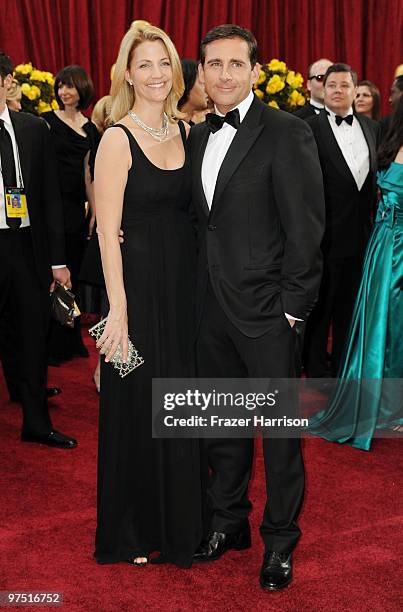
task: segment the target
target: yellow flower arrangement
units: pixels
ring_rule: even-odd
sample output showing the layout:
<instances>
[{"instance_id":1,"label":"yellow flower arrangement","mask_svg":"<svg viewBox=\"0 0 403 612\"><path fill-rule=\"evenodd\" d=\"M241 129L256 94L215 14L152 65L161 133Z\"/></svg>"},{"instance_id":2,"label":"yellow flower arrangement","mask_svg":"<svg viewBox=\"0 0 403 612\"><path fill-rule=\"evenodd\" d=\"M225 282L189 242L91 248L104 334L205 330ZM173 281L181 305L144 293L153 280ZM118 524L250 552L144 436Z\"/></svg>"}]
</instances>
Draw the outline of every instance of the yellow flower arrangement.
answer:
<instances>
[{"instance_id":1,"label":"yellow flower arrangement","mask_svg":"<svg viewBox=\"0 0 403 612\"><path fill-rule=\"evenodd\" d=\"M279 60L275 58L261 67L258 79L254 86L254 92L256 96L266 104L271 107L292 112L306 103L306 95L303 86L303 78L301 74L293 70L289 70L285 62Z\"/></svg>"},{"instance_id":2,"label":"yellow flower arrangement","mask_svg":"<svg viewBox=\"0 0 403 612\"><path fill-rule=\"evenodd\" d=\"M42 71L32 66L32 63L26 63L17 65L14 71L14 77L21 87L22 94L21 103L23 111L38 115L44 112L57 109L58 105L54 95L54 78L52 73L47 71Z\"/></svg>"}]
</instances>

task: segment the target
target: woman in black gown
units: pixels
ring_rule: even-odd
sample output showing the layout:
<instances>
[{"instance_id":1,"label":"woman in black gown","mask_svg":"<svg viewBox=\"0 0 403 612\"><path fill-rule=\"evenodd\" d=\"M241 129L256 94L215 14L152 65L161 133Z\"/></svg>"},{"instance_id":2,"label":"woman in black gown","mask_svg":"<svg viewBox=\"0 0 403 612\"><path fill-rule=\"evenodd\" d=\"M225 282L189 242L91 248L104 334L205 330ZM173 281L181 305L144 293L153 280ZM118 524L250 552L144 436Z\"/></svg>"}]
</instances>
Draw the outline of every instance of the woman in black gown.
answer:
<instances>
[{"instance_id":1,"label":"woman in black gown","mask_svg":"<svg viewBox=\"0 0 403 612\"><path fill-rule=\"evenodd\" d=\"M98 467L98 508L95 558L99 563L130 562L136 565L144 565L152 552L159 551L159 559L188 568L202 535L201 482L198 440L152 439L152 377L187 377L192 375L193 347L193 312L195 265L195 240L189 214L191 183L189 161L186 151L186 129L183 122L175 120L177 101L184 90L180 62L173 44L165 33L156 27L145 24L131 28L122 40L112 85L112 126L103 135L97 156L95 172L95 196L97 212L97 229L110 308L105 331L97 344L106 361L102 363ZM119 344L127 354L127 333L145 360L144 364L122 379L108 362ZM118 237L120 226L124 232L124 243L120 247Z\"/></svg>"},{"instance_id":2,"label":"woman in black gown","mask_svg":"<svg viewBox=\"0 0 403 612\"><path fill-rule=\"evenodd\" d=\"M61 110L43 113L42 117L46 120L50 128L56 151L60 189L62 196L64 215L67 266L71 273L73 294L78 292L78 277L86 244L87 229L85 204L87 200L91 208L93 202L92 189L93 169L96 151L100 138L97 128L81 111L89 106L93 96L93 85L85 71L81 66L72 65L64 68L57 75L55 81L55 95ZM50 362L55 364L75 356L89 356L82 341L79 317L73 329L62 327L57 322L52 322L49 345ZM92 215L91 226L96 218Z\"/></svg>"}]
</instances>

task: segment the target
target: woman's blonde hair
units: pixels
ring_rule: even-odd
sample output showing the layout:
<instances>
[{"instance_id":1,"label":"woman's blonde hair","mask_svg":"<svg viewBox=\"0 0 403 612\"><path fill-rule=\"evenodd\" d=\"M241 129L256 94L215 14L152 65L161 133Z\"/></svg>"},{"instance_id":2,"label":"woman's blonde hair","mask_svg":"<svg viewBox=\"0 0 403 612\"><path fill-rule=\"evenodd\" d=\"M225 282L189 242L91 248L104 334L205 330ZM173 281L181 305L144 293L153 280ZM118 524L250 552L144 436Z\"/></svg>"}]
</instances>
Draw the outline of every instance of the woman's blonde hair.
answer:
<instances>
[{"instance_id":1,"label":"woman's blonde hair","mask_svg":"<svg viewBox=\"0 0 403 612\"><path fill-rule=\"evenodd\" d=\"M21 88L19 84L16 80L13 79L11 85L6 94L6 100L9 101L20 101L22 96L22 93Z\"/></svg>"},{"instance_id":2,"label":"woman's blonde hair","mask_svg":"<svg viewBox=\"0 0 403 612\"><path fill-rule=\"evenodd\" d=\"M141 20L134 22L123 38L120 47L111 85L112 107L110 116L111 122L115 123L122 119L133 106L135 99L134 88L130 86L125 77L125 72L129 69L134 50L142 42L159 40L165 45L172 69L172 88L165 102L164 110L171 119L178 119L184 115L177 110L177 104L184 91L184 84L181 63L175 47L168 35L161 29Z\"/></svg>"},{"instance_id":3,"label":"woman's blonde hair","mask_svg":"<svg viewBox=\"0 0 403 612\"><path fill-rule=\"evenodd\" d=\"M95 124L99 132L100 132L102 135L109 124L109 119L111 111L111 95L106 95L99 99L95 105L92 112L91 119Z\"/></svg>"}]
</instances>

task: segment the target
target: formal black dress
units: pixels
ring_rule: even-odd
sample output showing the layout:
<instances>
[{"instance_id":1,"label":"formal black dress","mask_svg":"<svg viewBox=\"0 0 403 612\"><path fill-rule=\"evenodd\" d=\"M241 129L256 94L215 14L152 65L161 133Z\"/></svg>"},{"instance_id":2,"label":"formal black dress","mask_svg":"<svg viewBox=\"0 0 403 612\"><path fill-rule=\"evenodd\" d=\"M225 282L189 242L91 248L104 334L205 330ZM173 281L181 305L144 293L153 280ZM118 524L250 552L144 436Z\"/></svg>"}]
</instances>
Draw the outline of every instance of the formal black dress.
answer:
<instances>
[{"instance_id":1,"label":"formal black dress","mask_svg":"<svg viewBox=\"0 0 403 612\"><path fill-rule=\"evenodd\" d=\"M86 222L85 203L87 199L85 186L84 161L86 155L90 152L89 162L92 175L96 151L100 138L99 133L94 123L90 121L83 125L84 136L78 133L51 111L41 114L49 125L56 152L59 182L63 204L66 248L66 264L70 271L72 282L72 290L77 296L78 290L78 279L86 244ZM85 353L81 338L79 322L76 318L74 330L63 328L58 324L52 324L49 347L51 358L60 361ZM79 295L76 300L79 304Z\"/></svg>"},{"instance_id":2,"label":"formal black dress","mask_svg":"<svg viewBox=\"0 0 403 612\"><path fill-rule=\"evenodd\" d=\"M125 560L131 556L146 556L155 551L161 552L159 560L171 562L183 567L190 566L193 555L202 537L199 440L152 439L152 403L151 386L153 377L185 377L192 376L194 319L195 243L189 212L191 192L190 168L187 154L184 166L175 170L163 170L152 164L140 148L132 134L124 125L114 125L111 129L124 129L129 140L133 163L129 172L124 197L122 220L124 242L121 247L130 336L146 362L122 380L110 364L102 363L99 436L98 481L98 507L95 557L99 563L112 563ZM186 149L185 127L180 123L182 138Z\"/></svg>"}]
</instances>

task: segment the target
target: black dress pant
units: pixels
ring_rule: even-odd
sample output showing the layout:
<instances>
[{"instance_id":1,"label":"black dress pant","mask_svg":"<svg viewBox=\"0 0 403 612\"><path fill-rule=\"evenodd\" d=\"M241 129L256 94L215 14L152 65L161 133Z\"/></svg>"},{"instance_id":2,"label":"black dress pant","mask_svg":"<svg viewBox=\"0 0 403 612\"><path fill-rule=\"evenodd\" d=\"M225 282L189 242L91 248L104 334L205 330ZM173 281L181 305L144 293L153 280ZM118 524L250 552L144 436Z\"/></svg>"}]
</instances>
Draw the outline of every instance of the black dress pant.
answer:
<instances>
[{"instance_id":1,"label":"black dress pant","mask_svg":"<svg viewBox=\"0 0 403 612\"><path fill-rule=\"evenodd\" d=\"M321 378L329 375L327 360L327 349L330 326L332 324L332 354L331 375L336 376L339 368L352 317L353 309L362 271L363 256L341 259L325 259L322 279L318 301L307 322L305 334L303 360L307 376L314 378Z\"/></svg>"},{"instance_id":2,"label":"black dress pant","mask_svg":"<svg viewBox=\"0 0 403 612\"><path fill-rule=\"evenodd\" d=\"M295 374L294 356L296 336L285 317L275 319L270 330L259 338L250 338L244 335L230 322L218 302L209 283L206 295L204 308L197 339L197 365L199 378L293 378ZM263 445L266 479L267 500L260 530L266 549L281 552L291 551L297 543L300 533L297 521L304 494L304 468L299 439L263 438ZM252 468L254 444L254 439L208 439L204 441L210 472L207 495L212 518L211 530L229 533L237 532L247 522L251 504L248 498L248 486Z\"/></svg>"},{"instance_id":3,"label":"black dress pant","mask_svg":"<svg viewBox=\"0 0 403 612\"><path fill-rule=\"evenodd\" d=\"M46 395L47 361L47 336L50 313L49 291L41 285L36 271L33 247L29 227L16 230L0 229L0 317L1 321L0 333L4 332L4 326L11 320L13 327L14 345L10 347L10 334L0 342L3 352L12 350L12 355L6 356L10 376L18 383L18 392L21 399L23 414L22 430L27 433L45 434L51 432L52 426L48 411ZM14 377L9 368L18 367L18 376Z\"/></svg>"}]
</instances>

